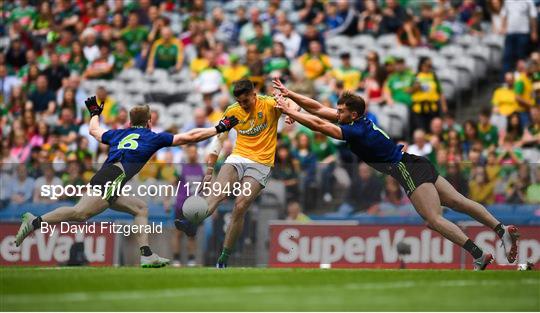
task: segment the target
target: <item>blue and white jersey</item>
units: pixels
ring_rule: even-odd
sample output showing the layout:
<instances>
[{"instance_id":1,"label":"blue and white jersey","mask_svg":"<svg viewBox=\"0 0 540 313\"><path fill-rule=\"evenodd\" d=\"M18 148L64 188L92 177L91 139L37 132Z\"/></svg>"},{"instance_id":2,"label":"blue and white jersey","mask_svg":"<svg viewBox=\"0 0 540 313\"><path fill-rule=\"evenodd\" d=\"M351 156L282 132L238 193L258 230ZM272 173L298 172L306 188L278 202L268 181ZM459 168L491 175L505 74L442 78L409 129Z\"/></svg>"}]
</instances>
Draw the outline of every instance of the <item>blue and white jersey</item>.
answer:
<instances>
[{"instance_id":1,"label":"blue and white jersey","mask_svg":"<svg viewBox=\"0 0 540 313\"><path fill-rule=\"evenodd\" d=\"M140 171L140 170L152 156L155 152L164 147L172 146L174 136L170 133L165 132L157 133L153 132L149 129L144 127L132 127L127 129L115 130L108 130L102 136L102 142L110 146L108 157L104 165L120 162L122 165L126 174L126 181L130 179Z\"/></svg>"}]
</instances>

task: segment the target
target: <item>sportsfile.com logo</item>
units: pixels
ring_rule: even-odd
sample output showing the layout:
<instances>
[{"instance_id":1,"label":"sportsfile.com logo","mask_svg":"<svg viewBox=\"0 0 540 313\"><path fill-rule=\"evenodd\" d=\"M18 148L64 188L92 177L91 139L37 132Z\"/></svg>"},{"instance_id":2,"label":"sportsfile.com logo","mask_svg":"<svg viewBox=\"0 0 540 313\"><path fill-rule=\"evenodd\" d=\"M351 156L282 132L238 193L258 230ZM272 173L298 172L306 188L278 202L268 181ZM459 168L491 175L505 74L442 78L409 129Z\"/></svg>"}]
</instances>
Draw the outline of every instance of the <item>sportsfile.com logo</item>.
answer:
<instances>
[{"instance_id":1,"label":"sportsfile.com logo","mask_svg":"<svg viewBox=\"0 0 540 313\"><path fill-rule=\"evenodd\" d=\"M139 185L135 187L129 184L122 186L119 183L110 181L103 185L93 185L89 184L83 185L42 185L40 189L40 196L54 200L61 199L65 197L79 197L86 196L99 197L103 199L108 199L114 196L119 197L121 196L126 197L134 196L147 197L176 197L182 193L187 197L194 195L201 195L205 197L212 195L216 196L223 195L236 197L242 195L247 196L251 196L251 182L246 182L242 183L238 182L222 184L218 182L186 182L178 181L177 185Z\"/></svg>"}]
</instances>

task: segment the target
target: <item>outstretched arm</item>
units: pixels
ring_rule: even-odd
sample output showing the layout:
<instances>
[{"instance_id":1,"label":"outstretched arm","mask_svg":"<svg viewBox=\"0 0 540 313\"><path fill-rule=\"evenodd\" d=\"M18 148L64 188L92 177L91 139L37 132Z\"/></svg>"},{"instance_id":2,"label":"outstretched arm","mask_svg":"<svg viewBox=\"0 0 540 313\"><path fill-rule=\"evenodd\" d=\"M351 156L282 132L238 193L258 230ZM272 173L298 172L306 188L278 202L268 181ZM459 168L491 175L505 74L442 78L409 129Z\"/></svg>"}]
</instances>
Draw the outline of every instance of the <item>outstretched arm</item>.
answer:
<instances>
[{"instance_id":1,"label":"outstretched arm","mask_svg":"<svg viewBox=\"0 0 540 313\"><path fill-rule=\"evenodd\" d=\"M207 128L196 128L184 133L175 134L172 145L175 146L182 145L190 143L195 143L209 138L217 134L216 128L212 127Z\"/></svg>"},{"instance_id":2,"label":"outstretched arm","mask_svg":"<svg viewBox=\"0 0 540 313\"><path fill-rule=\"evenodd\" d=\"M327 107L315 100L303 95L294 92L287 89L281 82L278 78L273 78L273 87L279 91L283 96L291 99L308 112L321 118L323 118L332 122L338 122L337 114L337 110L332 108Z\"/></svg>"},{"instance_id":3,"label":"outstretched arm","mask_svg":"<svg viewBox=\"0 0 540 313\"><path fill-rule=\"evenodd\" d=\"M316 116L300 112L289 106L286 101L283 97L277 97L276 103L275 107L279 109L285 114L286 114L298 122L307 127L315 131L318 131L326 135L336 139L343 140L341 128L334 124L324 120Z\"/></svg>"},{"instance_id":4,"label":"outstretched arm","mask_svg":"<svg viewBox=\"0 0 540 313\"><path fill-rule=\"evenodd\" d=\"M104 104L104 100L100 100L102 102L98 105L96 96L86 98L85 104L91 114L91 118L89 122L89 131L90 135L94 137L98 142L102 143L102 135L107 131L100 127L99 116L103 110Z\"/></svg>"},{"instance_id":5,"label":"outstretched arm","mask_svg":"<svg viewBox=\"0 0 540 313\"><path fill-rule=\"evenodd\" d=\"M187 132L174 135L172 146L180 145L202 141L211 137L217 134L223 133L228 131L238 124L238 119L234 116L229 117L225 117L219 122L217 126L213 127L205 128L196 128L191 130Z\"/></svg>"}]
</instances>

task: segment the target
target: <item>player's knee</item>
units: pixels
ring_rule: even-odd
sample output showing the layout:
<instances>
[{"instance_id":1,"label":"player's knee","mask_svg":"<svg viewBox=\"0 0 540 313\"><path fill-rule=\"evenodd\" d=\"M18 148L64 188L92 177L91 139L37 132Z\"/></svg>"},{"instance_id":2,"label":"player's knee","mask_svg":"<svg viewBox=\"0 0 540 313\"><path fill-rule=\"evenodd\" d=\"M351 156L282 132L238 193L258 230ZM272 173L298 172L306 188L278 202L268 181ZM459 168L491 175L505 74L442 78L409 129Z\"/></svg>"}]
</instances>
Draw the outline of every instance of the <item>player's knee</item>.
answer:
<instances>
[{"instance_id":1,"label":"player's knee","mask_svg":"<svg viewBox=\"0 0 540 313\"><path fill-rule=\"evenodd\" d=\"M427 225L430 229L437 230L441 229L443 226L444 221L442 217L443 216L435 215L434 216L429 218L426 220L427 224Z\"/></svg>"},{"instance_id":2,"label":"player's knee","mask_svg":"<svg viewBox=\"0 0 540 313\"><path fill-rule=\"evenodd\" d=\"M243 212L244 215L245 213L249 207L250 203L247 199L237 199L237 200L235 203L235 208L233 208L237 211L239 211Z\"/></svg>"},{"instance_id":3,"label":"player's knee","mask_svg":"<svg viewBox=\"0 0 540 313\"><path fill-rule=\"evenodd\" d=\"M231 216L233 220L237 220L244 219L245 216L247 211L247 207L234 206L236 207L233 209L232 216Z\"/></svg>"}]
</instances>

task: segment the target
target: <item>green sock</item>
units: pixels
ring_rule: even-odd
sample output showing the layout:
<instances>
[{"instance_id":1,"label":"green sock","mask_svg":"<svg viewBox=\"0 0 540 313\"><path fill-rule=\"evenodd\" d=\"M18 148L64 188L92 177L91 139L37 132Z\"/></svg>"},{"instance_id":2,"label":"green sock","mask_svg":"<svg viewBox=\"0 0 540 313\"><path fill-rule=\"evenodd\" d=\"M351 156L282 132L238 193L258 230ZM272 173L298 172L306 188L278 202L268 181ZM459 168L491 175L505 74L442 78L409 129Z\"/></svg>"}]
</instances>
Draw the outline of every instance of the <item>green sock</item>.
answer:
<instances>
[{"instance_id":1,"label":"green sock","mask_svg":"<svg viewBox=\"0 0 540 313\"><path fill-rule=\"evenodd\" d=\"M224 247L220 256L218 259L218 263L223 264L227 264L228 260L229 257L232 251L230 250L233 250L225 247Z\"/></svg>"}]
</instances>

